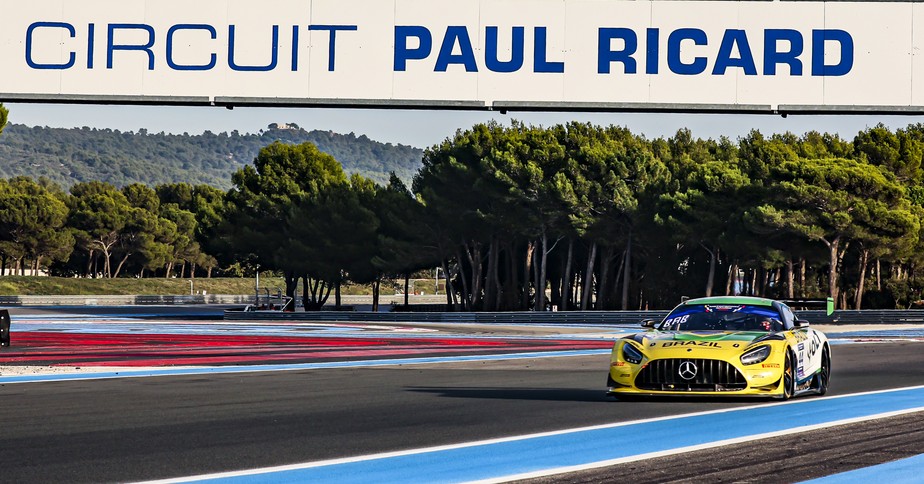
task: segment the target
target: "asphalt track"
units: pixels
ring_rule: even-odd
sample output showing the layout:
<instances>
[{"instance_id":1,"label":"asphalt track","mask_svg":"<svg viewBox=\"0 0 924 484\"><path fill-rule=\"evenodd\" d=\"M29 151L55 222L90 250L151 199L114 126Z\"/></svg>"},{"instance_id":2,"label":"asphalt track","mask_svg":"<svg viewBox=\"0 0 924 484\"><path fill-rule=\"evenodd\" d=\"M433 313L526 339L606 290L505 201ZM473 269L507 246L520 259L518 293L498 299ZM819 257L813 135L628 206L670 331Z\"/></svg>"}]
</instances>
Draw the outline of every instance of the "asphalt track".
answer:
<instances>
[{"instance_id":1,"label":"asphalt track","mask_svg":"<svg viewBox=\"0 0 924 484\"><path fill-rule=\"evenodd\" d=\"M774 403L748 400L654 399L622 402L605 399L601 389L608 357L600 352L588 356L343 368L328 368L27 383L0 383L0 482L120 482L182 477L359 456L666 417L726 409L773 410ZM924 443L924 418L919 412L878 420L854 423L807 432L550 477L545 482L801 481L917 456ZM924 346L919 342L892 341L835 346L831 396L924 385ZM598 340L595 336L552 338L540 328L509 339L515 347L488 345L499 353L519 352L521 347L544 346L548 353ZM439 350L440 345L417 333L400 335L400 348L414 348L409 339ZM468 344L443 355L473 354L484 358L483 345ZM151 348L128 347L127 359L149 360ZM50 317L42 323L53 333L68 330L68 323ZM386 339L380 334L356 335L361 329L345 328L352 339ZM463 333L492 341L499 336L468 327ZM258 481L279 481L278 474L262 474ZM294 361L330 360L324 353ZM111 354L102 359L84 360L82 364L112 360ZM376 480L374 476L357 475L355 481ZM0 361L9 365L9 353L3 352ZM798 399L810 403L837 399ZM397 357L417 358L420 354L404 354ZM452 339L441 333L432 339ZM615 439L613 447L629 443Z\"/></svg>"}]
</instances>

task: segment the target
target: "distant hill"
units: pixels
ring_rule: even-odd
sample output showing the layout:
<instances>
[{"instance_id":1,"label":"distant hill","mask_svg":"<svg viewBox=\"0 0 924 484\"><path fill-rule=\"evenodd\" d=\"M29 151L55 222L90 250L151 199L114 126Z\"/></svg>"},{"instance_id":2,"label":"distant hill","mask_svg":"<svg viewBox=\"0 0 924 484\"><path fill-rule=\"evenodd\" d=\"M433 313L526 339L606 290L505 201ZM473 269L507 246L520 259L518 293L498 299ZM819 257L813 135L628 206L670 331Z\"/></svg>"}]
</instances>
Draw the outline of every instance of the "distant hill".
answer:
<instances>
[{"instance_id":1,"label":"distant hill","mask_svg":"<svg viewBox=\"0 0 924 484\"><path fill-rule=\"evenodd\" d=\"M337 159L348 173L357 173L384 184L392 171L408 182L420 167L423 150L414 147L374 141L364 136L346 135L325 131L307 131L293 124L285 125L274 124L256 134L224 133L217 134L207 131L200 135L152 134L143 129L136 133L107 129L70 129L39 127L9 124L0 136L0 178L24 175L36 178L43 176L67 188L77 182L95 180L109 182L119 187L135 182L151 185L179 182L210 185L223 189L231 188L231 174L241 167L251 163L261 148L277 140L295 144L311 142Z\"/></svg>"}]
</instances>

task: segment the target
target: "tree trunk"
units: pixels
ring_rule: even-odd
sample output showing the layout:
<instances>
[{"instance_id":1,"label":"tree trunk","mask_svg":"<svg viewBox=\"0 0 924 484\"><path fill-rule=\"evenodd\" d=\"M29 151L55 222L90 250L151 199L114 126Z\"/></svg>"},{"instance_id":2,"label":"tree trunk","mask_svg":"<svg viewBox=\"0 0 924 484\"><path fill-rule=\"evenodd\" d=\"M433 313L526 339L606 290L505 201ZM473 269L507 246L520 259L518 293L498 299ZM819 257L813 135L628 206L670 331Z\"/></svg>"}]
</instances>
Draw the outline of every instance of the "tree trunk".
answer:
<instances>
[{"instance_id":1,"label":"tree trunk","mask_svg":"<svg viewBox=\"0 0 924 484\"><path fill-rule=\"evenodd\" d=\"M536 245L535 241L531 240L527 243L526 256L524 262L524 277L522 289L521 302L522 310L528 310L530 306L530 299L531 271Z\"/></svg>"},{"instance_id":2,"label":"tree trunk","mask_svg":"<svg viewBox=\"0 0 924 484\"><path fill-rule=\"evenodd\" d=\"M726 288L725 295L729 296L733 295L736 290L736 283L739 270L737 260L730 265L728 272L728 275L726 283Z\"/></svg>"},{"instance_id":3,"label":"tree trunk","mask_svg":"<svg viewBox=\"0 0 924 484\"><path fill-rule=\"evenodd\" d=\"M614 252L614 248L612 245L608 245L601 261L601 266L599 282L598 284L595 308L599 310L606 308L608 301L608 296L609 274Z\"/></svg>"},{"instance_id":4,"label":"tree trunk","mask_svg":"<svg viewBox=\"0 0 924 484\"><path fill-rule=\"evenodd\" d=\"M579 300L580 302L581 289L583 284L583 280L582 275L579 271L575 271L573 275L574 275L574 280L571 289L572 293L571 298L572 306L578 308L580 307Z\"/></svg>"},{"instance_id":5,"label":"tree trunk","mask_svg":"<svg viewBox=\"0 0 924 484\"><path fill-rule=\"evenodd\" d=\"M805 257L800 257L799 280L799 295L801 298L805 298L807 293L806 293L807 269L807 263Z\"/></svg>"},{"instance_id":6,"label":"tree trunk","mask_svg":"<svg viewBox=\"0 0 924 484\"><path fill-rule=\"evenodd\" d=\"M881 263L880 259L877 258L875 268L876 281L877 291L881 291L882 290L881 279Z\"/></svg>"},{"instance_id":7,"label":"tree trunk","mask_svg":"<svg viewBox=\"0 0 924 484\"><path fill-rule=\"evenodd\" d=\"M787 279L786 283L787 287L787 297L791 300L795 298L794 285L795 278L794 275L794 264L792 258L786 260L786 269Z\"/></svg>"},{"instance_id":8,"label":"tree trunk","mask_svg":"<svg viewBox=\"0 0 924 484\"><path fill-rule=\"evenodd\" d=\"M463 310L470 311L472 307L472 302L471 293L469 285L469 281L465 273L463 259L460 252L457 249L457 256L459 264L459 276L462 282L463 289L462 302Z\"/></svg>"},{"instance_id":9,"label":"tree trunk","mask_svg":"<svg viewBox=\"0 0 924 484\"><path fill-rule=\"evenodd\" d=\"M588 309L591 296L593 289L593 271L596 260L596 255L598 243L594 241L591 246L591 251L588 258L585 270L584 281L581 297L581 305L580 307L582 311L586 311Z\"/></svg>"},{"instance_id":10,"label":"tree trunk","mask_svg":"<svg viewBox=\"0 0 924 484\"><path fill-rule=\"evenodd\" d=\"M869 256L869 249L863 248L861 252L861 255L859 263L859 278L854 305L857 310L861 309L865 285L865 278Z\"/></svg>"},{"instance_id":11,"label":"tree trunk","mask_svg":"<svg viewBox=\"0 0 924 484\"><path fill-rule=\"evenodd\" d=\"M111 255L107 248L103 248L104 264L104 274L107 279L112 277L110 261L111 261Z\"/></svg>"},{"instance_id":12,"label":"tree trunk","mask_svg":"<svg viewBox=\"0 0 924 484\"><path fill-rule=\"evenodd\" d=\"M540 310L539 306L539 291L541 275L541 261L542 257L533 255L531 267L533 278L533 292L532 305L530 309L536 311ZM536 241L536 251L544 251L540 241Z\"/></svg>"},{"instance_id":13,"label":"tree trunk","mask_svg":"<svg viewBox=\"0 0 924 484\"><path fill-rule=\"evenodd\" d=\"M373 283L372 287L373 293L373 297L372 312L379 312L379 306L380 284L380 280L376 279Z\"/></svg>"},{"instance_id":14,"label":"tree trunk","mask_svg":"<svg viewBox=\"0 0 924 484\"><path fill-rule=\"evenodd\" d=\"M629 306L629 288L631 280L631 264L632 234L630 229L627 241L627 247L625 253L623 280L622 297L621 306L622 310L627 310Z\"/></svg>"},{"instance_id":15,"label":"tree trunk","mask_svg":"<svg viewBox=\"0 0 924 484\"><path fill-rule=\"evenodd\" d=\"M716 254L718 250L717 248L710 249L709 247L701 243L700 244L709 254L710 258L709 269L705 292L705 297L711 297L713 290L716 267L717 256Z\"/></svg>"},{"instance_id":16,"label":"tree trunk","mask_svg":"<svg viewBox=\"0 0 924 484\"><path fill-rule=\"evenodd\" d=\"M492 236L488 250L488 256L487 275L485 283L484 309L490 311L496 311L498 286L497 285L498 249L499 245L496 238Z\"/></svg>"},{"instance_id":17,"label":"tree trunk","mask_svg":"<svg viewBox=\"0 0 924 484\"><path fill-rule=\"evenodd\" d=\"M548 236L544 228L541 237L541 249L540 272L539 283L536 288L536 311L545 311L546 299L545 288L547 279L548 245Z\"/></svg>"},{"instance_id":18,"label":"tree trunk","mask_svg":"<svg viewBox=\"0 0 924 484\"><path fill-rule=\"evenodd\" d=\"M574 238L569 238L568 250L563 278L563 282L562 295L560 304L560 308L563 312L569 310L569 305L573 291L572 288L572 271Z\"/></svg>"},{"instance_id":19,"label":"tree trunk","mask_svg":"<svg viewBox=\"0 0 924 484\"><path fill-rule=\"evenodd\" d=\"M482 265L480 243L474 242L469 250L467 242L465 245L465 253L469 260L472 274L471 279L471 305L470 310L477 310L482 308L483 297L482 292Z\"/></svg>"},{"instance_id":20,"label":"tree trunk","mask_svg":"<svg viewBox=\"0 0 924 484\"><path fill-rule=\"evenodd\" d=\"M285 292L285 296L292 299L294 301L296 295L297 287L299 276L293 272L289 271L285 271L283 274L284 276Z\"/></svg>"},{"instance_id":21,"label":"tree trunk","mask_svg":"<svg viewBox=\"0 0 924 484\"><path fill-rule=\"evenodd\" d=\"M609 297L610 304L607 307L607 309L614 309L617 298L616 292L619 287L619 282L621 279L623 274L625 262L624 253L620 258L619 264L614 280L613 288Z\"/></svg>"},{"instance_id":22,"label":"tree trunk","mask_svg":"<svg viewBox=\"0 0 924 484\"><path fill-rule=\"evenodd\" d=\"M305 311L314 311L314 303L316 299L314 295L315 294L315 290L313 282L309 279L307 275L301 276L302 280L303 305Z\"/></svg>"},{"instance_id":23,"label":"tree trunk","mask_svg":"<svg viewBox=\"0 0 924 484\"><path fill-rule=\"evenodd\" d=\"M409 281L410 277L409 274L405 274L404 283L404 306L407 307L409 306Z\"/></svg>"},{"instance_id":24,"label":"tree trunk","mask_svg":"<svg viewBox=\"0 0 924 484\"><path fill-rule=\"evenodd\" d=\"M122 257L117 266L115 272L113 276L115 278L117 278L124 264L127 260L127 259L133 254L129 253Z\"/></svg>"},{"instance_id":25,"label":"tree trunk","mask_svg":"<svg viewBox=\"0 0 924 484\"><path fill-rule=\"evenodd\" d=\"M342 299L341 298L341 282L339 279L335 284L335 310L339 311L341 308Z\"/></svg>"},{"instance_id":26,"label":"tree trunk","mask_svg":"<svg viewBox=\"0 0 924 484\"><path fill-rule=\"evenodd\" d=\"M448 263L445 257L442 261L442 266L445 282L447 301L447 310L454 310L455 296L455 291L451 283L452 278L448 267Z\"/></svg>"},{"instance_id":27,"label":"tree trunk","mask_svg":"<svg viewBox=\"0 0 924 484\"><path fill-rule=\"evenodd\" d=\"M827 243L829 250L829 268L828 281L829 291L828 296L838 301L837 273L839 256L840 237L838 237Z\"/></svg>"}]
</instances>

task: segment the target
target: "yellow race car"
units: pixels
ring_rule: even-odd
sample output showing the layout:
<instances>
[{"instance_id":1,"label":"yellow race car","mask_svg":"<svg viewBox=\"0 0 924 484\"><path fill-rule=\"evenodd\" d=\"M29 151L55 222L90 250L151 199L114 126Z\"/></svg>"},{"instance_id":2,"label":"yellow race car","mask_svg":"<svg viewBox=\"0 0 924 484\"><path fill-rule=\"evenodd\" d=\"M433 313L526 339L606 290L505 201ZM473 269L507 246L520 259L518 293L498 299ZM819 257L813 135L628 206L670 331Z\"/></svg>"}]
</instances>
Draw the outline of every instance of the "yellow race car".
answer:
<instances>
[{"instance_id":1,"label":"yellow race car","mask_svg":"<svg viewBox=\"0 0 924 484\"><path fill-rule=\"evenodd\" d=\"M831 350L825 335L802 320L783 302L762 298L734 296L690 299L677 306L659 323L649 320L641 324L649 330L619 339L613 347L607 383L608 394L612 396L636 395L737 396L766 396L785 400L797 395L808 394L825 395L829 385L831 368ZM828 313L833 305L828 301Z\"/></svg>"}]
</instances>

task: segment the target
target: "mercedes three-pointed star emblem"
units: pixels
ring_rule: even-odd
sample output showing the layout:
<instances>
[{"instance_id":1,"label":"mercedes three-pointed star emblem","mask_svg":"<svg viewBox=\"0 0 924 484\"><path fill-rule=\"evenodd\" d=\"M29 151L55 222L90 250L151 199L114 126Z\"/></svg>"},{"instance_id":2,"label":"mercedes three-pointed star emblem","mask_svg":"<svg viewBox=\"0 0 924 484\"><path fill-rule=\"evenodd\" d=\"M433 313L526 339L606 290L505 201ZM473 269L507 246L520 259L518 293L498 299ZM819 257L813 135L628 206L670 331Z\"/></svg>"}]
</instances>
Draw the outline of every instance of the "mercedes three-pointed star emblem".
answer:
<instances>
[{"instance_id":1,"label":"mercedes three-pointed star emblem","mask_svg":"<svg viewBox=\"0 0 924 484\"><path fill-rule=\"evenodd\" d=\"M697 374L697 368L694 362L690 361L685 361L680 364L678 371L679 376L685 380L692 380Z\"/></svg>"}]
</instances>

